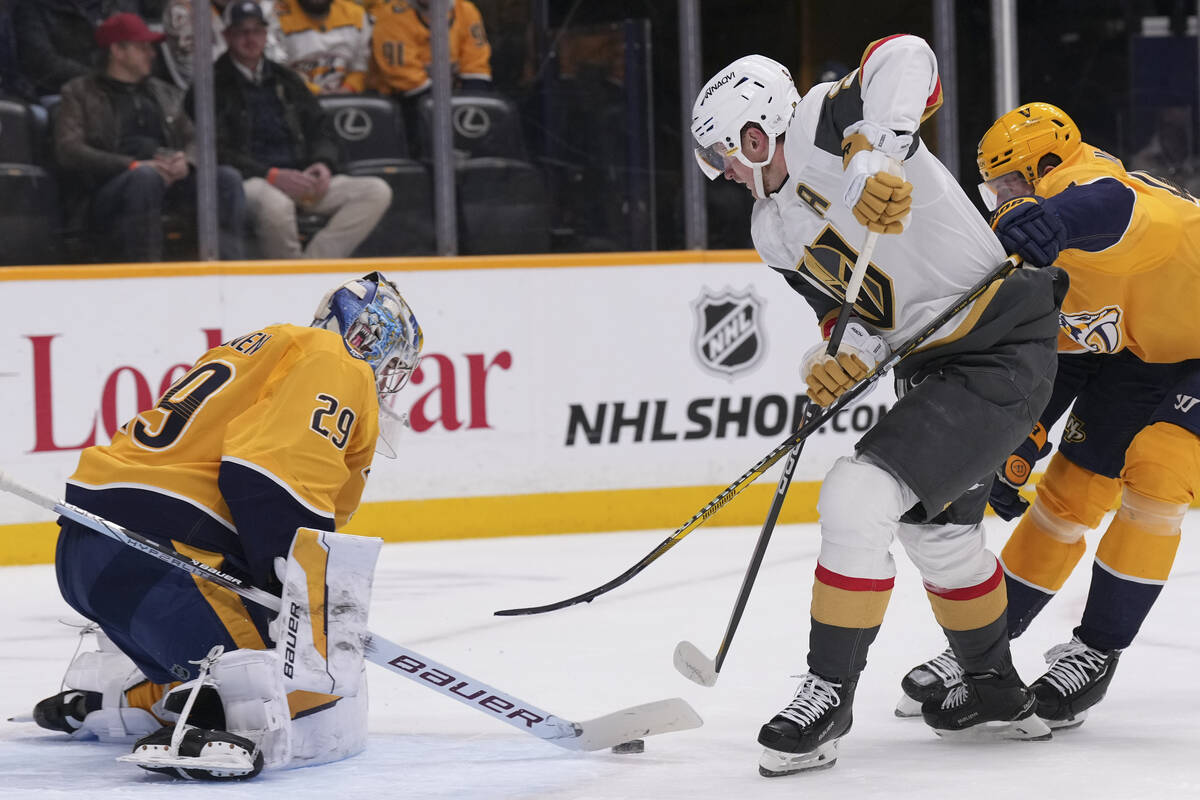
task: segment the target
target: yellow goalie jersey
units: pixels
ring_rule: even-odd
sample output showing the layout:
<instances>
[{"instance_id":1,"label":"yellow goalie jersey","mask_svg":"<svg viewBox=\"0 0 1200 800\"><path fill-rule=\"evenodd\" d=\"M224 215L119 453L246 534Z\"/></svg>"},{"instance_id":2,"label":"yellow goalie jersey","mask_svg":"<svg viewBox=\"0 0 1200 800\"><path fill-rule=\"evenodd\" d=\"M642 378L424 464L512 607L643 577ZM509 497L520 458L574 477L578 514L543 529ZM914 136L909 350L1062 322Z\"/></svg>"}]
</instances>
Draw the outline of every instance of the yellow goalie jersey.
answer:
<instances>
[{"instance_id":1,"label":"yellow goalie jersey","mask_svg":"<svg viewBox=\"0 0 1200 800\"><path fill-rule=\"evenodd\" d=\"M407 0L395 0L391 2L377 2L370 7L375 20L369 81L372 87L384 93L407 95L416 94L430 87L429 67L432 61L429 21L425 13ZM451 0L449 40L452 73L457 79L491 81L490 59L491 50L478 8L468 0Z\"/></svg>"},{"instance_id":2,"label":"yellow goalie jersey","mask_svg":"<svg viewBox=\"0 0 1200 800\"><path fill-rule=\"evenodd\" d=\"M1113 353L1126 349L1145 362L1171 363L1200 356L1200 201L1181 188L1145 172L1126 172L1120 160L1084 142L1068 159L1045 175L1036 186L1046 209L1058 215L1067 229L1067 241L1054 264L1068 271L1071 285L1060 315L1059 351Z\"/></svg>"},{"instance_id":3,"label":"yellow goalie jersey","mask_svg":"<svg viewBox=\"0 0 1200 800\"><path fill-rule=\"evenodd\" d=\"M378 435L378 403L374 374L368 364L348 354L340 335L329 330L277 324L240 337L211 350L165 392L153 408L141 411L118 431L110 444L85 449L66 489L69 501L147 535L223 554L250 573L261 586L272 579L272 558L285 554L298 526L329 530L342 526L359 505Z\"/></svg>"}]
</instances>

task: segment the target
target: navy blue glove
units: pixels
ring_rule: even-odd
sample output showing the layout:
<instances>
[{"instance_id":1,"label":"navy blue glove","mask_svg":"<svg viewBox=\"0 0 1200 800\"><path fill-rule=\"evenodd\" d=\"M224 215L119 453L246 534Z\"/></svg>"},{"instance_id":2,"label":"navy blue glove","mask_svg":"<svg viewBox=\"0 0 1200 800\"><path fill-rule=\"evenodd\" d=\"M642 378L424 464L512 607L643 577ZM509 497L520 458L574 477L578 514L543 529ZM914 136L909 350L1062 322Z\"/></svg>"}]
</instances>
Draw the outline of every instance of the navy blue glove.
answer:
<instances>
[{"instance_id":1,"label":"navy blue glove","mask_svg":"<svg viewBox=\"0 0 1200 800\"><path fill-rule=\"evenodd\" d=\"M995 512L1002 520L1009 521L1020 516L1029 508L1029 503L1021 496L1019 489L1027 482L1036 461L1048 454L1051 448L1045 427L1039 422L1014 453L1008 457L1004 465L997 473L990 492L989 503Z\"/></svg>"},{"instance_id":2,"label":"navy blue glove","mask_svg":"<svg viewBox=\"0 0 1200 800\"><path fill-rule=\"evenodd\" d=\"M1067 239L1067 231L1059 216L1043 205L1043 198L1036 196L1020 196L1007 201L996 210L991 218L991 224L1006 253L1020 255L1028 265L1038 267L1049 266L1056 260Z\"/></svg>"}]
</instances>

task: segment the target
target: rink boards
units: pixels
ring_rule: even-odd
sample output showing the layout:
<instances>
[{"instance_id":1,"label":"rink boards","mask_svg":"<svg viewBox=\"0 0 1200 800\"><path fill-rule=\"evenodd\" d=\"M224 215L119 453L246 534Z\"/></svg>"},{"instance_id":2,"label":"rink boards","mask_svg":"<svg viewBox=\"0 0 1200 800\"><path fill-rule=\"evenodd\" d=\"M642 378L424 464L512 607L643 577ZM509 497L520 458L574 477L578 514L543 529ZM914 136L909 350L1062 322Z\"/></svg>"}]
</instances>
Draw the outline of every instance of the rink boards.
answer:
<instances>
[{"instance_id":1,"label":"rink boards","mask_svg":"<svg viewBox=\"0 0 1200 800\"><path fill-rule=\"evenodd\" d=\"M5 309L0 350L0 389L10 416L0 448L0 465L19 480L57 497L83 446L102 443L171 384L206 349L275 321L307 324L324 291L377 267L397 282L425 331L424 360L394 407L409 414L412 426L397 442L397 460L377 456L361 509L347 529L392 541L660 528L668 535L783 440L797 422L801 355L818 340L812 309L750 251L463 258L6 268L0 274ZM793 522L814 520L818 479L893 402L887 385L846 410L808 442L781 518ZM9 495L0 498L0 564L49 562L56 528L43 511ZM705 525L760 524L777 478L776 466Z\"/></svg>"}]
</instances>

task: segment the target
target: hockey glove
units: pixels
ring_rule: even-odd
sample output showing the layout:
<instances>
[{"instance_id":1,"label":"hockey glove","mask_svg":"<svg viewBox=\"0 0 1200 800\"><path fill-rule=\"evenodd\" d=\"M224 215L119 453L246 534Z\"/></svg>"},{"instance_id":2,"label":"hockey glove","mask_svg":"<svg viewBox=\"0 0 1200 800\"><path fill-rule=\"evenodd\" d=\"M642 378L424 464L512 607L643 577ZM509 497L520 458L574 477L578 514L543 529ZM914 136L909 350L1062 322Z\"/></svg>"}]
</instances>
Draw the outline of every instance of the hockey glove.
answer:
<instances>
[{"instance_id":1,"label":"hockey glove","mask_svg":"<svg viewBox=\"0 0 1200 800\"><path fill-rule=\"evenodd\" d=\"M997 515L1007 522L1022 515L1029 507L1029 503L1021 495L1019 489L1027 483L1034 464L1050 452L1051 446L1047 439L1047 431L1039 421L1025 440L1007 460L1003 466L997 473L990 492L989 503Z\"/></svg>"},{"instance_id":2,"label":"hockey glove","mask_svg":"<svg viewBox=\"0 0 1200 800\"><path fill-rule=\"evenodd\" d=\"M900 164L907 156L914 140L911 134L899 134L863 120L845 129L842 143L843 167L846 177L843 202L851 210L858 222L874 232L889 234L902 232L910 216L912 203L912 185L904 179L904 171Z\"/></svg>"},{"instance_id":3,"label":"hockey glove","mask_svg":"<svg viewBox=\"0 0 1200 800\"><path fill-rule=\"evenodd\" d=\"M861 323L849 322L846 327L835 358L826 354L827 344L822 342L810 349L805 355L802 369L808 389L807 394L812 401L823 407L830 405L840 396L867 376L875 366L890 355L890 349L883 337L871 334Z\"/></svg>"},{"instance_id":4,"label":"hockey glove","mask_svg":"<svg viewBox=\"0 0 1200 800\"><path fill-rule=\"evenodd\" d=\"M1061 249L1066 245L1067 231L1060 218L1043 204L1043 198L1031 195L1013 198L1002 205L992 215L991 224L1006 253L1020 255L1027 265L1042 267L1051 265L1057 258Z\"/></svg>"}]
</instances>

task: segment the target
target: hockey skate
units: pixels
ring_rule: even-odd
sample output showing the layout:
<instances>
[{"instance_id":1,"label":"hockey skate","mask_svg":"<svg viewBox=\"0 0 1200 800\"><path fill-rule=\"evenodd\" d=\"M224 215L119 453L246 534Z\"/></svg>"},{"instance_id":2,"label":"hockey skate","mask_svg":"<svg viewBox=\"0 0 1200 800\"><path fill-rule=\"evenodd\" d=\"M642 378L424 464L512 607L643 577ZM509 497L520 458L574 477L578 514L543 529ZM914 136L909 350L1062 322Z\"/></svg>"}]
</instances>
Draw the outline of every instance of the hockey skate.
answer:
<instances>
[{"instance_id":1,"label":"hockey skate","mask_svg":"<svg viewBox=\"0 0 1200 800\"><path fill-rule=\"evenodd\" d=\"M923 702L932 697L944 697L952 685L961 681L963 670L952 650L948 647L942 653L910 670L901 681L902 694L895 708L895 716L903 718L913 718L921 716Z\"/></svg>"},{"instance_id":2,"label":"hockey skate","mask_svg":"<svg viewBox=\"0 0 1200 800\"><path fill-rule=\"evenodd\" d=\"M1052 729L1068 729L1081 725L1087 717L1087 709L1103 700L1121 654L1119 650L1104 651L1089 647L1076 636L1069 642L1055 646L1046 653L1045 658L1050 667L1046 673L1032 683L1030 687L1037 701L1037 714Z\"/></svg>"},{"instance_id":3,"label":"hockey skate","mask_svg":"<svg viewBox=\"0 0 1200 800\"><path fill-rule=\"evenodd\" d=\"M969 741L997 739L1012 739L1038 741L1051 739L1051 730L1036 714L1037 701L1032 693L1010 666L1004 673L965 673L960 681L951 686L944 697L935 696L928 699L922 704L922 716L938 735L946 738Z\"/></svg>"},{"instance_id":4,"label":"hockey skate","mask_svg":"<svg viewBox=\"0 0 1200 800\"><path fill-rule=\"evenodd\" d=\"M38 702L33 711L33 719L38 726L50 730L74 734L83 726L85 718L91 713L100 710L102 706L102 695L98 692L69 689Z\"/></svg>"},{"instance_id":5,"label":"hockey skate","mask_svg":"<svg viewBox=\"0 0 1200 800\"><path fill-rule=\"evenodd\" d=\"M809 672L804 677L793 699L786 707L761 728L757 741L766 748L760 758L759 773L765 777L777 777L800 772L832 767L837 762L837 741L850 730L852 722L851 708L857 679L847 679L838 684Z\"/></svg>"}]
</instances>

